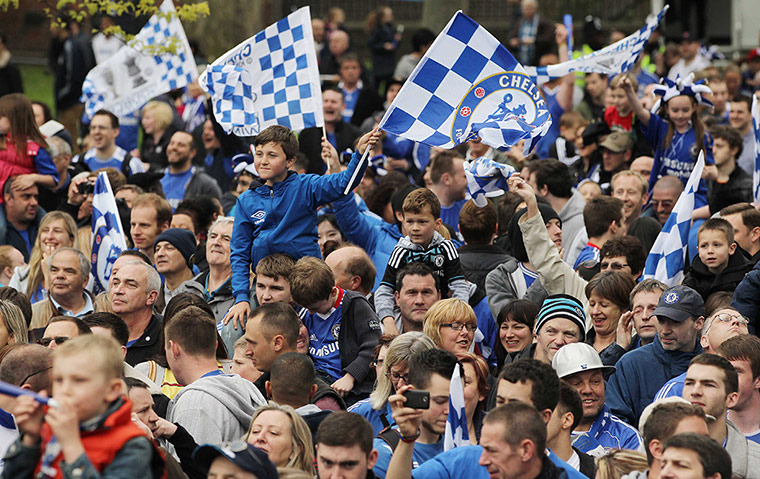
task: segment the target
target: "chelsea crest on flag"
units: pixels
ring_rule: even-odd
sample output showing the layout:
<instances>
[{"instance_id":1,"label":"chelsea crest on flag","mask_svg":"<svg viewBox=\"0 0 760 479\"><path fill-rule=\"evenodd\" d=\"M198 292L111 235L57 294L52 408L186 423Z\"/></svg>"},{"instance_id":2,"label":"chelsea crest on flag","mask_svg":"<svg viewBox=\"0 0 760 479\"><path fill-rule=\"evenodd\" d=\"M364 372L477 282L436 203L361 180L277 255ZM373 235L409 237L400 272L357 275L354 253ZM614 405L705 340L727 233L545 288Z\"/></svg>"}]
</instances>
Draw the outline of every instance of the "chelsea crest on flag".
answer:
<instances>
[{"instance_id":1,"label":"chelsea crest on flag","mask_svg":"<svg viewBox=\"0 0 760 479\"><path fill-rule=\"evenodd\" d=\"M457 12L433 43L400 91L380 123L381 129L408 139L447 149L477 137L493 148L508 148L525 139L525 150L530 151L546 132L551 124L551 115L537 87L523 68L499 41L481 26L461 12Z\"/></svg>"}]
</instances>

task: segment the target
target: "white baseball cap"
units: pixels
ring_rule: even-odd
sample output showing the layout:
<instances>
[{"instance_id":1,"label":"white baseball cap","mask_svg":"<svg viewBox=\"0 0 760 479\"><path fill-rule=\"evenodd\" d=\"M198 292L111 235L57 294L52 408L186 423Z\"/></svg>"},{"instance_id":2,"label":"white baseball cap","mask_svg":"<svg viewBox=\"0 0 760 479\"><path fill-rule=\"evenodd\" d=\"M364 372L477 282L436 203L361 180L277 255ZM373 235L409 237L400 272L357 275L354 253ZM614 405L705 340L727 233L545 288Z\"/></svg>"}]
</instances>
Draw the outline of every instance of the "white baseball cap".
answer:
<instances>
[{"instance_id":1,"label":"white baseball cap","mask_svg":"<svg viewBox=\"0 0 760 479\"><path fill-rule=\"evenodd\" d=\"M555 355L552 361L552 366L560 379L579 372L591 370L601 369L604 375L615 371L615 366L607 366L603 364L598 353L591 345L581 342L568 344L560 348Z\"/></svg>"}]
</instances>

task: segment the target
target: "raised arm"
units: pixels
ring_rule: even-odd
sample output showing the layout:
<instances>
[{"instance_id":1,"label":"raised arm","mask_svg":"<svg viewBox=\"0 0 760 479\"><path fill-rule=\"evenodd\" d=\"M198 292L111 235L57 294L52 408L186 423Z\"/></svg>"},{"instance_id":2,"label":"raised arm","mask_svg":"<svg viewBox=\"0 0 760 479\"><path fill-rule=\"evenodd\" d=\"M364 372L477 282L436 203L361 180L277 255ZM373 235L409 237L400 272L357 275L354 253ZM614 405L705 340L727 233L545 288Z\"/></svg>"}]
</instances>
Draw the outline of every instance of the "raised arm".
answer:
<instances>
[{"instance_id":1,"label":"raised arm","mask_svg":"<svg viewBox=\"0 0 760 479\"><path fill-rule=\"evenodd\" d=\"M648 126L651 114L643 105L635 92L627 74L626 74L619 84L623 89L636 116L644 126Z\"/></svg>"}]
</instances>

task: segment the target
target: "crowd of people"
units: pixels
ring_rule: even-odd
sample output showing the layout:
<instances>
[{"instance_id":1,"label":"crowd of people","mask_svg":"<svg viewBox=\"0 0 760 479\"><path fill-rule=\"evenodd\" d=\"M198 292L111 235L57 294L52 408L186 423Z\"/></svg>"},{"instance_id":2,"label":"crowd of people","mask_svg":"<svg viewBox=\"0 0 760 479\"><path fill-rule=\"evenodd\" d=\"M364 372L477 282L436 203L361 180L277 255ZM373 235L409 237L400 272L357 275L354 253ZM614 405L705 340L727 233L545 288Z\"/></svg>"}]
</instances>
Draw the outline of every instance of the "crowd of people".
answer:
<instances>
[{"instance_id":1,"label":"crowd of people","mask_svg":"<svg viewBox=\"0 0 760 479\"><path fill-rule=\"evenodd\" d=\"M553 126L531 155L524 157L522 143L502 152L474 139L452 150L438 149L378 130L377 123L436 37L426 28L406 37L385 6L369 16L364 36L348 33L339 7L311 21L323 87L324 127L295 131L271 125L253 139L224 134L197 82L154 99L133 114L120 117L105 109L82 119L81 84L88 70L114 53L124 42L103 32L90 39L75 20L54 30L55 108L28 99L0 34L0 379L25 391L19 397L0 395L0 447L3 478L326 478L673 479L751 479L760 477L760 211L752 203L756 140L751 117L752 96L760 92L760 50L754 49L737 63L705 56L698 38L686 31L671 43L655 31L634 70L609 78L598 73L572 74L540 85ZM674 287L643 275L647 256L682 192L701 153L707 163L695 195L683 280ZM570 59L565 28L540 14L537 0L523 0L506 45L525 65L549 65ZM109 177L128 246L112 264L105 291L95 288L92 245L93 187L101 171ZM507 191L480 208L467 197L466 161L484 157L514 167ZM590 18L575 38L581 52L597 50L625 34L604 31L598 19ZM459 447L445 448L447 423L466 424ZM449 405L453 381L462 380L463 410ZM97 24L104 29L115 20L105 15ZM410 41L412 53L396 55Z\"/></svg>"}]
</instances>

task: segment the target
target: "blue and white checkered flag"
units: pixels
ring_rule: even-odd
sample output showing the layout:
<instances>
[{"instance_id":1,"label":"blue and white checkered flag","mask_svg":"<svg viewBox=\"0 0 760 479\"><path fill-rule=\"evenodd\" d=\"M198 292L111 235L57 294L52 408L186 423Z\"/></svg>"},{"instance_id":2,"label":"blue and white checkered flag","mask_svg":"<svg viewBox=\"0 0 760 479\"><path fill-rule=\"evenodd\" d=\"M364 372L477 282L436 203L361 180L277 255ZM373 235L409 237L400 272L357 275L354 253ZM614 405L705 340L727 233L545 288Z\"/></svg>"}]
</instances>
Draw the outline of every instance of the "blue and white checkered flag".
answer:
<instances>
[{"instance_id":1,"label":"blue and white checkered flag","mask_svg":"<svg viewBox=\"0 0 760 479\"><path fill-rule=\"evenodd\" d=\"M174 89L183 87L197 78L197 67L185 33L171 0L165 0L160 7L161 15L157 14L152 16L134 39L106 61L99 64L89 72L83 84L81 100L85 105L87 116L91 118L97 110L106 109L121 117L139 109L152 98ZM171 40L178 41L177 53L164 53L160 55L150 55L144 51L144 47L156 44L168 44Z\"/></svg>"},{"instance_id":2,"label":"blue and white checkered flag","mask_svg":"<svg viewBox=\"0 0 760 479\"><path fill-rule=\"evenodd\" d=\"M211 95L215 118L226 132L241 136L254 136L270 125L281 125L297 131L310 127L321 127L324 123L322 109L321 89L311 26L310 10L308 6L296 11L233 48L215 61L199 78L199 85Z\"/></svg>"},{"instance_id":3,"label":"blue and white checkered flag","mask_svg":"<svg viewBox=\"0 0 760 479\"><path fill-rule=\"evenodd\" d=\"M667 4L657 16L651 16L647 19L647 23L636 32L600 50L595 51L576 59L553 65L538 67L524 67L534 82L540 85L553 79L562 77L573 71L599 73L611 76L630 71L635 65L644 47L669 7Z\"/></svg>"},{"instance_id":4,"label":"blue and white checkered flag","mask_svg":"<svg viewBox=\"0 0 760 479\"><path fill-rule=\"evenodd\" d=\"M507 180L516 171L511 166L499 163L485 157L481 157L474 160L470 160L466 161L464 167L467 180L467 196L473 199L474 204L480 208L487 206L486 197L500 196L509 190Z\"/></svg>"},{"instance_id":5,"label":"blue and white checkered flag","mask_svg":"<svg viewBox=\"0 0 760 479\"><path fill-rule=\"evenodd\" d=\"M411 140L448 149L478 136L488 145L497 148L509 148L525 138L525 151L530 151L546 132L551 124L551 116L536 86L531 81L523 68L499 41L480 25L460 11L456 13L425 54L400 91L380 122L381 129Z\"/></svg>"},{"instance_id":6,"label":"blue and white checkered flag","mask_svg":"<svg viewBox=\"0 0 760 479\"><path fill-rule=\"evenodd\" d=\"M664 226L658 236L647 257L644 272L644 279L653 278L659 280L671 287L680 284L683 277L692 213L694 209L695 199L695 194L698 189L704 166L704 151L702 150L686 185Z\"/></svg>"},{"instance_id":7,"label":"blue and white checkered flag","mask_svg":"<svg viewBox=\"0 0 760 479\"><path fill-rule=\"evenodd\" d=\"M751 112L755 143L755 166L753 174L753 196L755 205L760 205L760 101L759 103L756 93L753 97Z\"/></svg>"},{"instance_id":8,"label":"blue and white checkered flag","mask_svg":"<svg viewBox=\"0 0 760 479\"><path fill-rule=\"evenodd\" d=\"M449 412L446 425L444 439L444 452L453 448L463 446L470 444L469 439L468 426L464 399L463 382L460 365L457 364L452 375L450 384L449 405Z\"/></svg>"},{"instance_id":9,"label":"blue and white checkered flag","mask_svg":"<svg viewBox=\"0 0 760 479\"><path fill-rule=\"evenodd\" d=\"M95 283L95 293L108 290L108 282L113 264L121 252L127 249L125 236L113 192L106 172L101 172L98 176L94 188L92 212L92 273Z\"/></svg>"},{"instance_id":10,"label":"blue and white checkered flag","mask_svg":"<svg viewBox=\"0 0 760 479\"><path fill-rule=\"evenodd\" d=\"M253 98L252 85L249 72L243 68L229 64L211 65L204 76L205 83L203 87L212 97L213 108L219 123L228 133L237 128L244 128L257 122Z\"/></svg>"}]
</instances>

